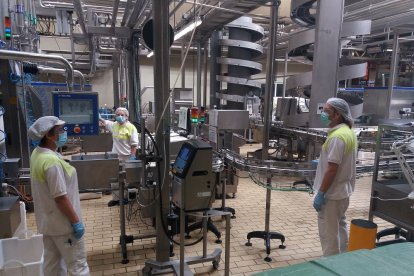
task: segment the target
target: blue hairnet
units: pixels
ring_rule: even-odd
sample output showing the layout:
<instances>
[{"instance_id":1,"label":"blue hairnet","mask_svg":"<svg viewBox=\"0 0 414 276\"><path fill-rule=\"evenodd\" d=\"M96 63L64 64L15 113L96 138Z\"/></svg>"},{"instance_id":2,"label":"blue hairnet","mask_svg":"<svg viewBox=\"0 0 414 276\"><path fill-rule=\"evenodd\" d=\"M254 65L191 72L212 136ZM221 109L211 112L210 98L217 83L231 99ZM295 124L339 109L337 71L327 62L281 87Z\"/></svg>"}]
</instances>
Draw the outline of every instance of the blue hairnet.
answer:
<instances>
[{"instance_id":1,"label":"blue hairnet","mask_svg":"<svg viewBox=\"0 0 414 276\"><path fill-rule=\"evenodd\" d=\"M328 104L334 108L338 113L340 113L346 122L352 125L353 124L353 120L348 103L344 100L339 98L330 98L327 100L327 104Z\"/></svg>"}]
</instances>

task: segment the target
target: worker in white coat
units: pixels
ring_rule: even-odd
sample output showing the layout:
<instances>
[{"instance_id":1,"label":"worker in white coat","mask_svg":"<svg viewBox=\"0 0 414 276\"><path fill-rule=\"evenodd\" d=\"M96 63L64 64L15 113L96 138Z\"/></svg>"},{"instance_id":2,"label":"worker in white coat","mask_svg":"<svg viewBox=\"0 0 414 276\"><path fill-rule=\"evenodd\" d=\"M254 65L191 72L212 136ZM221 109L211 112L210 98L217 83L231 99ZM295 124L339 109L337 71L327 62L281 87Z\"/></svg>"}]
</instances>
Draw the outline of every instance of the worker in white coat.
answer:
<instances>
[{"instance_id":1,"label":"worker in white coat","mask_svg":"<svg viewBox=\"0 0 414 276\"><path fill-rule=\"evenodd\" d=\"M324 257L346 252L348 244L348 233L345 213L349 205L349 199L354 190L355 182L357 147L357 139L352 127L353 121L348 104L343 99L335 98L330 98L326 103L321 114L321 119L324 124L329 127L327 139L323 145L321 150L314 183L314 189L316 193L313 205L318 213L318 221L319 235Z\"/></svg>"},{"instance_id":2,"label":"worker in white coat","mask_svg":"<svg viewBox=\"0 0 414 276\"><path fill-rule=\"evenodd\" d=\"M129 112L126 108L120 107L115 110L115 122L110 120L106 120L100 117L100 121L104 124L106 129L112 133L113 143L112 152L117 154L119 159L122 163L128 160L136 160L136 152L139 144L138 133L136 128L133 124L129 122ZM119 191L112 191L112 200L108 204L109 207L119 204ZM118 187L115 183L111 185L111 190L117 190Z\"/></svg>"},{"instance_id":3,"label":"worker in white coat","mask_svg":"<svg viewBox=\"0 0 414 276\"><path fill-rule=\"evenodd\" d=\"M34 140L41 141L33 151L30 158L30 165L31 187L34 204L35 217L39 233L43 234L44 252L44 275L56 275L63 276L68 274L77 276L90 275L87 260L83 236L85 231L84 225L82 221L79 196L77 174L75 168L68 164L56 150L67 142L67 136L64 126L65 122L54 116L44 116L35 121L28 131L29 137Z\"/></svg>"}]
</instances>

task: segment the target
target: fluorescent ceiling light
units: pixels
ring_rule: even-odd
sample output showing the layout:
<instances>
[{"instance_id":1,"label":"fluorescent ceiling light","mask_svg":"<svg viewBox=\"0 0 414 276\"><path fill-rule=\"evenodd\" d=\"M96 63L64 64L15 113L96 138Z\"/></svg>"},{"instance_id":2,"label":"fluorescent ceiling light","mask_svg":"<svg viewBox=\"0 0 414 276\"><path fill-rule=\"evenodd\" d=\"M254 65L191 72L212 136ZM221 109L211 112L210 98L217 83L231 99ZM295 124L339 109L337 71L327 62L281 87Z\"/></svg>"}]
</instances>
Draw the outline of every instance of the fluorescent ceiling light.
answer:
<instances>
[{"instance_id":1,"label":"fluorescent ceiling light","mask_svg":"<svg viewBox=\"0 0 414 276\"><path fill-rule=\"evenodd\" d=\"M201 25L202 22L200 18L195 19L197 20L191 22L191 23L184 27L174 35L174 41L179 39L193 30L200 25Z\"/></svg>"},{"instance_id":2,"label":"fluorescent ceiling light","mask_svg":"<svg viewBox=\"0 0 414 276\"><path fill-rule=\"evenodd\" d=\"M197 18L197 19L181 29L181 30L174 34L174 41L179 39L185 35L192 31L200 25L202 24L202 20L199 18ZM154 55L154 52L152 51L147 54L148 59Z\"/></svg>"}]
</instances>

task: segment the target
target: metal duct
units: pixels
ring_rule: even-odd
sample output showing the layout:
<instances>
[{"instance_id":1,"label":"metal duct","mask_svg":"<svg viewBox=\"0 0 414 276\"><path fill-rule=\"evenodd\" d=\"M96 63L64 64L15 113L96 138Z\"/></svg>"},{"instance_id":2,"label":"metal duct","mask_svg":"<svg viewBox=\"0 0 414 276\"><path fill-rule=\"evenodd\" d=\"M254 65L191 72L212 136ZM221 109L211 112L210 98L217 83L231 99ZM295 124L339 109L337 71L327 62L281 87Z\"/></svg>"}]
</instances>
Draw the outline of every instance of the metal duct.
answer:
<instances>
[{"instance_id":1,"label":"metal duct","mask_svg":"<svg viewBox=\"0 0 414 276\"><path fill-rule=\"evenodd\" d=\"M74 71L72 66L69 61L64 58L60 56L54 55L48 55L33 53L23 52L4 50L0 50L0 59L10 60L29 61L46 62L44 61L58 62L64 66L67 74L67 80L68 90L71 91L73 90L74 75Z\"/></svg>"},{"instance_id":2,"label":"metal duct","mask_svg":"<svg viewBox=\"0 0 414 276\"><path fill-rule=\"evenodd\" d=\"M65 75L66 72L65 69L62 69L50 67L37 66L39 73L48 74L54 74ZM79 83L81 92L82 91L84 91L85 79L84 74L77 70L74 70L74 76L79 78Z\"/></svg>"}]
</instances>

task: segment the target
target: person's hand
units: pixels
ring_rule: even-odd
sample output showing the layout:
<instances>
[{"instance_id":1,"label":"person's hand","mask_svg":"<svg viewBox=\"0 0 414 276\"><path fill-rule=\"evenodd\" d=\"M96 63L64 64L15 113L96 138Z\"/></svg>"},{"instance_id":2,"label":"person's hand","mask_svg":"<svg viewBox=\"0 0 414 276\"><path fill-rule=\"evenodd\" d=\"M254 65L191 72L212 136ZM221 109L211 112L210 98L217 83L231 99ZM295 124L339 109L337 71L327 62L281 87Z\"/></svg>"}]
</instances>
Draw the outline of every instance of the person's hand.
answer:
<instances>
[{"instance_id":1,"label":"person's hand","mask_svg":"<svg viewBox=\"0 0 414 276\"><path fill-rule=\"evenodd\" d=\"M129 160L137 160L135 155L130 155Z\"/></svg>"},{"instance_id":2,"label":"person's hand","mask_svg":"<svg viewBox=\"0 0 414 276\"><path fill-rule=\"evenodd\" d=\"M83 223L79 221L79 222L72 224L72 226L74 233L75 238L79 240L80 239L82 238L85 232L85 229Z\"/></svg>"},{"instance_id":3,"label":"person's hand","mask_svg":"<svg viewBox=\"0 0 414 276\"><path fill-rule=\"evenodd\" d=\"M325 203L325 193L320 191L318 191L318 192L314 199L313 206L318 213L322 208L322 207Z\"/></svg>"}]
</instances>

